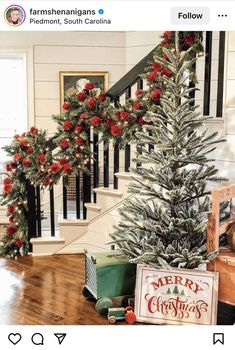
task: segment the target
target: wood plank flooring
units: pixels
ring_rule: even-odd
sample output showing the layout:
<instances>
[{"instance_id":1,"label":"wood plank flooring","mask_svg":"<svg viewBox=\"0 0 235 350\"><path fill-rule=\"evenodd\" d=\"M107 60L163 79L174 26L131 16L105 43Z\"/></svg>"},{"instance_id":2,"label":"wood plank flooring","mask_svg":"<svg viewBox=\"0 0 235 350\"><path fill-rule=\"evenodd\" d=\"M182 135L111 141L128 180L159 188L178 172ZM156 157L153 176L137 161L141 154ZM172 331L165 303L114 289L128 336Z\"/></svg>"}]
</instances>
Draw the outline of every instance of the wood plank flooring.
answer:
<instances>
[{"instance_id":1,"label":"wood plank flooring","mask_svg":"<svg viewBox=\"0 0 235 350\"><path fill-rule=\"evenodd\" d=\"M96 313L94 309L94 303L85 299L81 292L84 282L84 255L55 255L44 257L21 257L16 260L7 260L0 257L0 325L75 325L108 324L107 318Z\"/></svg>"}]
</instances>

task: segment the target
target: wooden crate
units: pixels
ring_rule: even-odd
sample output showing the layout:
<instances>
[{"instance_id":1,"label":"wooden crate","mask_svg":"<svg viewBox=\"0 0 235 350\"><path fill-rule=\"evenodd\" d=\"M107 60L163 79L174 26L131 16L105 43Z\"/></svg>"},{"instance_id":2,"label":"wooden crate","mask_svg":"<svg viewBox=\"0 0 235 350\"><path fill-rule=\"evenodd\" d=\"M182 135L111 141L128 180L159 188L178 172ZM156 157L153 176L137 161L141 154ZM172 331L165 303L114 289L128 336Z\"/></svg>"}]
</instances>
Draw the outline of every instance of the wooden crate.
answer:
<instances>
[{"instance_id":1,"label":"wooden crate","mask_svg":"<svg viewBox=\"0 0 235 350\"><path fill-rule=\"evenodd\" d=\"M212 211L209 217L207 235L207 248L208 252L219 251L219 256L212 262L208 263L208 270L213 271L219 272L219 301L235 306L235 253L230 250L229 247L219 249L219 237L223 234L228 231L231 225L235 223L235 218L231 217L225 221L220 222L220 203L227 201L231 201L235 196L235 184L233 184L216 189L212 191Z\"/></svg>"}]
</instances>

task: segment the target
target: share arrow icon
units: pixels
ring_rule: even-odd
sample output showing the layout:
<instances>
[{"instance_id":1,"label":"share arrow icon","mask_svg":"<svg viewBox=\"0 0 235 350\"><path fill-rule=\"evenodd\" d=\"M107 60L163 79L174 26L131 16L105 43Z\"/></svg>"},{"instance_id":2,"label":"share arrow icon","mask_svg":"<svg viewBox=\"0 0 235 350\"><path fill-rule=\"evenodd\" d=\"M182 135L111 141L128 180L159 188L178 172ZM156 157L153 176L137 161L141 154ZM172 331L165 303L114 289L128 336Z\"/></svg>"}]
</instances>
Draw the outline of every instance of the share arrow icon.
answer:
<instances>
[{"instance_id":1,"label":"share arrow icon","mask_svg":"<svg viewBox=\"0 0 235 350\"><path fill-rule=\"evenodd\" d=\"M53 334L57 337L59 344L60 345L61 345L65 338L67 334L65 333L55 333Z\"/></svg>"}]
</instances>

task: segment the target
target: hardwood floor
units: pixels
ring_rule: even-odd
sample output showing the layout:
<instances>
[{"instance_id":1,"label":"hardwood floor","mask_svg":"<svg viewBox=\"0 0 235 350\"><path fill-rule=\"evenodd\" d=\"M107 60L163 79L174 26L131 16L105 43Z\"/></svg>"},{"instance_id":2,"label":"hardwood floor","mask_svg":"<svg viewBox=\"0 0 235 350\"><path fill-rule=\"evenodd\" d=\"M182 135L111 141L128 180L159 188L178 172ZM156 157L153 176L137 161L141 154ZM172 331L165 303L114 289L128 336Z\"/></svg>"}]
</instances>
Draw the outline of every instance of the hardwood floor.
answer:
<instances>
[{"instance_id":1,"label":"hardwood floor","mask_svg":"<svg viewBox=\"0 0 235 350\"><path fill-rule=\"evenodd\" d=\"M84 281L84 259L83 255L55 255L48 257L21 257L16 260L7 260L0 257L0 325L77 325L100 324L108 324L107 318L97 314L94 309L94 303L86 300L83 296L81 292Z\"/></svg>"}]
</instances>

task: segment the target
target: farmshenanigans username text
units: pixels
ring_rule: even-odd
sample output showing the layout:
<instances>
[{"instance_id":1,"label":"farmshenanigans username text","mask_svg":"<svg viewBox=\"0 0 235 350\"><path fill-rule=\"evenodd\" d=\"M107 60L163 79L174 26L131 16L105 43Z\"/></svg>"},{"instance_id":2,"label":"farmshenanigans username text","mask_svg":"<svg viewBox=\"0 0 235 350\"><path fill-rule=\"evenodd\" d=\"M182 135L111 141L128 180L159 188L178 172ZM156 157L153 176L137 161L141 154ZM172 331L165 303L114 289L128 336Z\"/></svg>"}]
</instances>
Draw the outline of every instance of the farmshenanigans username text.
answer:
<instances>
[{"instance_id":1,"label":"farmshenanigans username text","mask_svg":"<svg viewBox=\"0 0 235 350\"><path fill-rule=\"evenodd\" d=\"M51 25L74 24L111 24L111 20L103 17L95 18L90 18L90 16L94 16L104 14L100 12L102 10L88 10L75 8L70 10L68 9L53 9L55 8L47 9L39 9L41 10L31 8L29 11L30 16L34 16L29 18L29 23L34 25L40 24L38 25L47 24ZM53 18L49 18L45 16L52 16ZM87 18L82 19L83 16ZM63 17L67 15L69 17ZM56 16L62 16L60 17L55 17Z\"/></svg>"}]
</instances>

